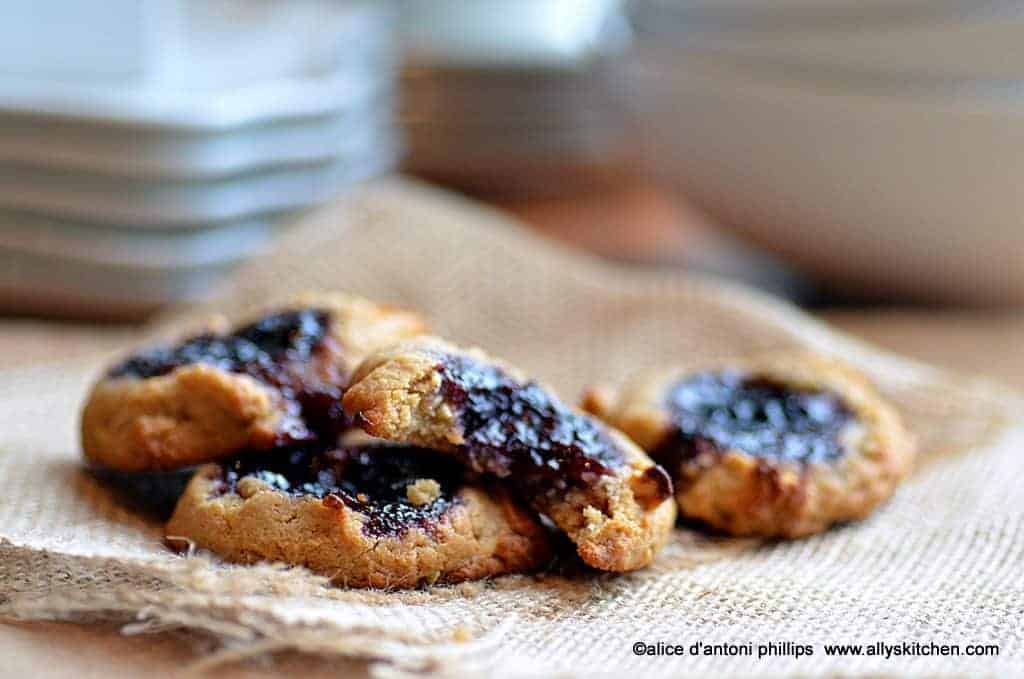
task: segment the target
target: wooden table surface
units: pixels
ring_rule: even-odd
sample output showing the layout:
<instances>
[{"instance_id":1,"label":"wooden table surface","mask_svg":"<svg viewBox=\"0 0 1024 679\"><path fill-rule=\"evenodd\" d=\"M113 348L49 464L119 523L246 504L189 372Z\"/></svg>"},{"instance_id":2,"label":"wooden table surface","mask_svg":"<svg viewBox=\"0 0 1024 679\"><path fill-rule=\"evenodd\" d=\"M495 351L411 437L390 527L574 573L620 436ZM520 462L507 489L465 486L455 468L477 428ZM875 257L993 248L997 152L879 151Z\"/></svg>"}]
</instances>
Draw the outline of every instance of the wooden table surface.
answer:
<instances>
[{"instance_id":1,"label":"wooden table surface","mask_svg":"<svg viewBox=\"0 0 1024 679\"><path fill-rule=\"evenodd\" d=\"M994 313L903 309L846 309L821 312L824 319L843 329L886 348L951 369L983 374L1024 388L1024 314L1017 312ZM114 627L94 625L87 627L56 623L0 624L0 675L72 678L174 675L195 652L197 641L186 635L121 636ZM663 224L678 222L681 213L661 196L642 187L586 203L560 203L556 201L505 206L555 237L616 258L665 264L678 263L688 247L701 240L701 229L665 229ZM114 348L131 338L135 328L28 320L0 319L0 368L75 356L101 348ZM269 676L277 670L300 669L303 678L352 674L353 667L337 661L322 663L291 659L274 668L247 665L222 672L221 676ZM683 216L691 224L699 223L696 215Z\"/></svg>"}]
</instances>

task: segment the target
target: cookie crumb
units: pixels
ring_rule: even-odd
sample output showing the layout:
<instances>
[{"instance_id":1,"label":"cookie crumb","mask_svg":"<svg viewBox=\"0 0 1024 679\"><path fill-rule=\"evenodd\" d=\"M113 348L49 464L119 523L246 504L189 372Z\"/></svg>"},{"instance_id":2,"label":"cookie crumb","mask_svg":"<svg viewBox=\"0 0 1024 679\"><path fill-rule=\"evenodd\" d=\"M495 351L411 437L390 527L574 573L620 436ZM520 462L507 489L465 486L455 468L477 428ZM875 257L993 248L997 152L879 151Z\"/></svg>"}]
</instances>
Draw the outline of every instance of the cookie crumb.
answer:
<instances>
[{"instance_id":1,"label":"cookie crumb","mask_svg":"<svg viewBox=\"0 0 1024 679\"><path fill-rule=\"evenodd\" d=\"M441 488L439 483L435 480L422 478L407 486L406 490L408 500L415 506L423 506L432 503L441 496Z\"/></svg>"},{"instance_id":2,"label":"cookie crumb","mask_svg":"<svg viewBox=\"0 0 1024 679\"><path fill-rule=\"evenodd\" d=\"M236 491L239 496L244 499L248 499L257 493L267 488L267 485L262 481L254 477L243 477L237 482Z\"/></svg>"},{"instance_id":3,"label":"cookie crumb","mask_svg":"<svg viewBox=\"0 0 1024 679\"><path fill-rule=\"evenodd\" d=\"M603 524L606 517L600 510L588 504L583 510L584 526L585 530L595 531Z\"/></svg>"},{"instance_id":4,"label":"cookie crumb","mask_svg":"<svg viewBox=\"0 0 1024 679\"><path fill-rule=\"evenodd\" d=\"M473 640L474 636L469 628L461 625L459 625L452 629L452 637L453 641L464 643Z\"/></svg>"}]
</instances>

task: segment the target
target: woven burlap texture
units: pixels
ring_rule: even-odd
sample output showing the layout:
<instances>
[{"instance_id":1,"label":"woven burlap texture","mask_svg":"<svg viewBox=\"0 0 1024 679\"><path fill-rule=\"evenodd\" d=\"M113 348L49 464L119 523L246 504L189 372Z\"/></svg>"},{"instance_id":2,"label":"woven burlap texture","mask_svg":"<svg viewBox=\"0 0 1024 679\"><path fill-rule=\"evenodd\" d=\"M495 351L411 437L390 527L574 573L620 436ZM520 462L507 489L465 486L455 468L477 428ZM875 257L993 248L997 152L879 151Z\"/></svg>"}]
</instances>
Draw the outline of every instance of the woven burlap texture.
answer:
<instances>
[{"instance_id":1,"label":"woven burlap texture","mask_svg":"<svg viewBox=\"0 0 1024 679\"><path fill-rule=\"evenodd\" d=\"M239 653L285 649L368 658L378 673L487 670L492 676L657 674L662 675L938 675L1024 673L1024 495L1021 491L1024 408L1015 393L986 382L960 378L881 352L835 332L782 302L732 285L673 274L641 274L588 259L539 239L497 212L407 180L389 179L369 185L296 224L273 255L246 268L209 306L238 313L307 288L339 288L421 309L433 319L439 332L461 343L479 344L552 384L566 399L575 399L585 383L620 379L631 371L681 359L712 358L778 348L809 347L840 356L863 368L901 408L919 438L923 453L918 468L894 499L869 520L805 540L779 543L713 538L680 529L652 567L629 576L509 577L472 585L397 593L340 590L294 568L226 566L204 557L179 557L161 546L161 527L115 502L107 489L78 468L77 417L83 394L107 357L19 369L0 374L0 613L11 617L86 619L98 615L203 630ZM847 642L999 643L998 658L834 658L824 655L823 643ZM636 641L689 644L790 642L815 645L813 657L639 657L631 649ZM152 332L178 331L191 320L178 316Z\"/></svg>"}]
</instances>

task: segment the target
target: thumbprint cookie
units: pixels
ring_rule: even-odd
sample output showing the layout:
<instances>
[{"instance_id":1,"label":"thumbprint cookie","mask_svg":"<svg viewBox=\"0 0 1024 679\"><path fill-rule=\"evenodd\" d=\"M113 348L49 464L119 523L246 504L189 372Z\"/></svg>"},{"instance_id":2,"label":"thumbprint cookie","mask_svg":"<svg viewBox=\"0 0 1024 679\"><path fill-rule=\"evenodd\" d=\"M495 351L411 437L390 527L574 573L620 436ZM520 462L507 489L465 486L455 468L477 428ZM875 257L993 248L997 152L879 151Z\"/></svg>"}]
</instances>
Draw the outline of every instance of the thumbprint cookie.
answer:
<instances>
[{"instance_id":1,"label":"thumbprint cookie","mask_svg":"<svg viewBox=\"0 0 1024 679\"><path fill-rule=\"evenodd\" d=\"M549 534L533 515L514 500L504 488L475 478L454 460L432 451L373 442L322 449L304 446L247 454L198 468L165 528L169 545L182 548L190 544L236 563L270 561L303 566L341 586L399 589L434 583L451 583L537 569L550 560Z\"/></svg>"},{"instance_id":2,"label":"thumbprint cookie","mask_svg":"<svg viewBox=\"0 0 1024 679\"><path fill-rule=\"evenodd\" d=\"M629 380L620 389L598 388L589 390L582 399L584 408L627 434L672 474L680 515L733 535L795 538L819 532L836 523L863 518L889 497L913 465L914 445L896 410L885 402L862 375L832 359L797 353L726 362L712 366L683 367L646 373Z\"/></svg>"},{"instance_id":3,"label":"thumbprint cookie","mask_svg":"<svg viewBox=\"0 0 1024 679\"><path fill-rule=\"evenodd\" d=\"M336 293L301 296L292 304L230 331L202 333L173 345L148 347L112 366L94 386L83 409L81 427L84 458L98 466L127 472L168 470L224 458L245 450L262 450L336 436L348 426L339 402L352 372L365 355L379 348L425 332L426 324L417 314L384 306L357 297Z\"/></svg>"},{"instance_id":4,"label":"thumbprint cookie","mask_svg":"<svg viewBox=\"0 0 1024 679\"><path fill-rule=\"evenodd\" d=\"M354 423L373 436L444 452L475 472L500 480L568 535L584 562L603 571L630 571L649 564L669 535L675 519L671 482L666 472L621 433L591 417L566 406L545 387L477 350L463 350L436 338L417 338L369 356L356 372L344 398L344 408Z\"/></svg>"}]
</instances>

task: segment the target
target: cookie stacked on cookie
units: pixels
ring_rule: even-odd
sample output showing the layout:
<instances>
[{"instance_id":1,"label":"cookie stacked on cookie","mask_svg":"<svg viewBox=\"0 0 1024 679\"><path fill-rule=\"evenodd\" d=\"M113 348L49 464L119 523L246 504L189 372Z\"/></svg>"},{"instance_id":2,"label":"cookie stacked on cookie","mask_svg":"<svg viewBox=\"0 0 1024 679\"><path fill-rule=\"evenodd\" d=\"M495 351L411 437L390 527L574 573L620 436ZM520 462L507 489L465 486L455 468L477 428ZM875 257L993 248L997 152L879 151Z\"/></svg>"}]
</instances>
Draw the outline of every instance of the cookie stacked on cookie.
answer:
<instances>
[{"instance_id":1,"label":"cookie stacked on cookie","mask_svg":"<svg viewBox=\"0 0 1024 679\"><path fill-rule=\"evenodd\" d=\"M174 345L145 349L111 368L91 391L82 415L83 453L90 465L106 470L159 473L199 465L166 526L169 541L199 546L234 562L275 561L301 565L350 586L411 587L422 583L453 582L539 568L551 558L551 534L540 513L571 537L584 561L597 568L621 572L647 566L669 534L676 514L669 476L629 440L606 425L563 404L542 386L484 356L423 336L427 326L419 315L342 294L307 295L240 328L212 330Z\"/></svg>"},{"instance_id":2,"label":"cookie stacked on cookie","mask_svg":"<svg viewBox=\"0 0 1024 679\"><path fill-rule=\"evenodd\" d=\"M669 535L675 519L670 476L625 436L595 419L565 405L540 384L478 350L464 350L436 338L420 336L365 359L344 398L344 409L368 434L388 440L423 446L445 453L474 472L499 479L570 537L583 561L595 568L611 571L629 571L648 565Z\"/></svg>"}]
</instances>

